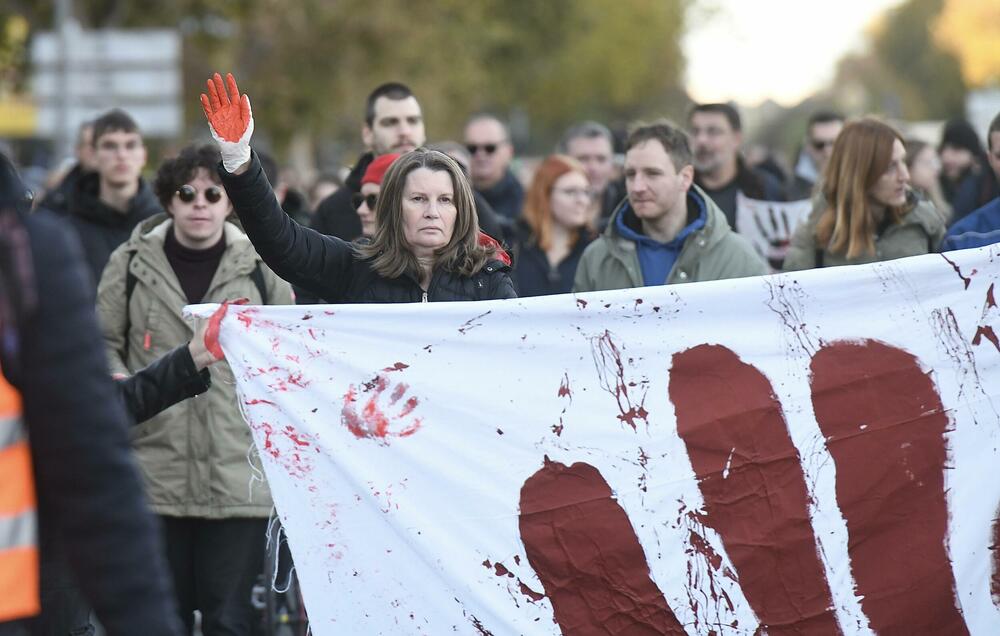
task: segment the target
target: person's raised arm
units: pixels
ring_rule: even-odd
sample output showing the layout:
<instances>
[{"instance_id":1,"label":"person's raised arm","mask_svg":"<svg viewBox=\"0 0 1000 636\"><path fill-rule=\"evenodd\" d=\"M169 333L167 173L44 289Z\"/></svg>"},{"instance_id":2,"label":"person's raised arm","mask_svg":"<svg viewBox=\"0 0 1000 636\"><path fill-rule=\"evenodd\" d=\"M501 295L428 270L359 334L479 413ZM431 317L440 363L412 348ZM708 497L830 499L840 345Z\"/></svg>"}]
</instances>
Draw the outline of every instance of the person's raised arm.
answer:
<instances>
[{"instance_id":1,"label":"person's raised arm","mask_svg":"<svg viewBox=\"0 0 1000 636\"><path fill-rule=\"evenodd\" d=\"M331 302L336 302L346 291L355 260L353 248L348 243L303 227L291 220L281 208L255 154L251 151L250 140L254 126L249 97L240 93L233 75L228 73L225 80L217 73L207 83L207 94L201 94L201 103L214 138L219 145L223 164L218 173L244 229L258 253L270 268L283 279Z\"/></svg>"}]
</instances>

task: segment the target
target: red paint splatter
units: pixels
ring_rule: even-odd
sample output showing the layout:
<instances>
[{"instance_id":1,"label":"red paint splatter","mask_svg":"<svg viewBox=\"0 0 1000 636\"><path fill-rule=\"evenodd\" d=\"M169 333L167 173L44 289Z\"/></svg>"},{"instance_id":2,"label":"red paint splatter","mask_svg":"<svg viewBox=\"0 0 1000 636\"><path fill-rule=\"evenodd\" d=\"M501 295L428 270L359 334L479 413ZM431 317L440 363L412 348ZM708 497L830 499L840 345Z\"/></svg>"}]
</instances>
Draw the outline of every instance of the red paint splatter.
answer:
<instances>
[{"instance_id":1,"label":"red paint splatter","mask_svg":"<svg viewBox=\"0 0 1000 636\"><path fill-rule=\"evenodd\" d=\"M810 497L798 452L790 436L782 409L767 378L725 346L700 345L673 355L668 392L675 407L678 435L683 439L705 503L704 525L717 530L741 582L748 601L766 633L839 633L831 592L818 552L809 512ZM708 543L695 541L691 547L705 555ZM711 567L718 569L722 558L710 557Z\"/></svg>"},{"instance_id":2,"label":"red paint splatter","mask_svg":"<svg viewBox=\"0 0 1000 636\"><path fill-rule=\"evenodd\" d=\"M686 634L651 577L645 555L629 519L615 499L609 486L596 468L584 463L574 463L571 467L546 459L544 466L525 481L521 489L519 526L528 561L537 574L552 605L555 619L563 634Z\"/></svg>"},{"instance_id":3,"label":"red paint splatter","mask_svg":"<svg viewBox=\"0 0 1000 636\"><path fill-rule=\"evenodd\" d=\"M620 414L617 418L622 422L628 424L633 430L637 430L636 420L642 420L648 425L648 412L644 407L646 392L644 388L641 400L637 404L633 403L632 398L629 394L629 387L637 387L637 383L626 380L625 375L625 370L620 349L613 340L609 331L605 330L604 334L591 339L591 348L601 387L615 397ZM643 385L648 383L643 379Z\"/></svg>"},{"instance_id":4,"label":"red paint splatter","mask_svg":"<svg viewBox=\"0 0 1000 636\"><path fill-rule=\"evenodd\" d=\"M203 339L204 346L213 356L217 360L224 358L224 353L219 343L219 334L221 322L228 310L229 303L226 301L212 314L209 320Z\"/></svg>"},{"instance_id":5,"label":"red paint splatter","mask_svg":"<svg viewBox=\"0 0 1000 636\"><path fill-rule=\"evenodd\" d=\"M248 331L252 327L253 323L253 315L259 313L257 309L250 308L242 311L237 314L237 319L243 324Z\"/></svg>"},{"instance_id":6,"label":"red paint splatter","mask_svg":"<svg viewBox=\"0 0 1000 636\"><path fill-rule=\"evenodd\" d=\"M277 406L274 402L264 399L258 399L254 399L246 400L245 404L249 406L264 404L272 406Z\"/></svg>"},{"instance_id":7,"label":"red paint splatter","mask_svg":"<svg viewBox=\"0 0 1000 636\"><path fill-rule=\"evenodd\" d=\"M481 323L476 323L474 322L488 315L493 312L490 310L485 312L466 321L463 325L458 328L458 332L463 335L468 331L477 326L481 326Z\"/></svg>"},{"instance_id":8,"label":"red paint splatter","mask_svg":"<svg viewBox=\"0 0 1000 636\"><path fill-rule=\"evenodd\" d=\"M996 308L997 304L995 300L994 291L994 283L991 283L987 291L986 298L986 308Z\"/></svg>"},{"instance_id":9,"label":"red paint splatter","mask_svg":"<svg viewBox=\"0 0 1000 636\"><path fill-rule=\"evenodd\" d=\"M947 257L946 255L942 253L941 256L954 270L960 278L964 283L964 289L968 289L971 283L971 275L967 277L963 275L958 265ZM975 270L971 273L975 274Z\"/></svg>"},{"instance_id":10,"label":"red paint splatter","mask_svg":"<svg viewBox=\"0 0 1000 636\"><path fill-rule=\"evenodd\" d=\"M486 628L478 618L473 615L470 615L470 619L473 625L476 629L480 636L493 636L492 632Z\"/></svg>"},{"instance_id":11,"label":"red paint splatter","mask_svg":"<svg viewBox=\"0 0 1000 636\"><path fill-rule=\"evenodd\" d=\"M576 303L579 309L586 309L588 303L586 300L582 299L576 299Z\"/></svg>"},{"instance_id":12,"label":"red paint splatter","mask_svg":"<svg viewBox=\"0 0 1000 636\"><path fill-rule=\"evenodd\" d=\"M390 384L384 375L378 375L362 385L363 392L371 394L358 414L356 405L358 397L355 387L351 385L345 395L341 415L342 422L354 436L360 439L378 439L386 444L389 437L409 437L422 427L423 418L417 418L396 432L389 429L392 421L398 422L411 415L420 403L416 396L409 397L398 415L391 419L379 404L380 398ZM408 385L400 383L391 393L388 406L395 405L403 396L408 389Z\"/></svg>"},{"instance_id":13,"label":"red paint splatter","mask_svg":"<svg viewBox=\"0 0 1000 636\"><path fill-rule=\"evenodd\" d=\"M965 634L969 633L957 604L955 579L947 549L948 515L944 474L948 459L946 436L950 422L933 381L912 354L873 340L826 344L814 355L811 365L811 395L816 418L836 467L836 497L847 524L849 557L861 606L875 633L891 633L904 624L909 634Z\"/></svg>"},{"instance_id":14,"label":"red paint splatter","mask_svg":"<svg viewBox=\"0 0 1000 636\"><path fill-rule=\"evenodd\" d=\"M564 425L561 417L560 419L560 423L556 425L552 425L551 429L557 436L561 436L564 429Z\"/></svg>"},{"instance_id":15,"label":"red paint splatter","mask_svg":"<svg viewBox=\"0 0 1000 636\"><path fill-rule=\"evenodd\" d=\"M317 338L313 329L311 328L310 327L307 331L309 335L313 340L317 340Z\"/></svg>"},{"instance_id":16,"label":"red paint splatter","mask_svg":"<svg viewBox=\"0 0 1000 636\"><path fill-rule=\"evenodd\" d=\"M336 312L328 310L324 310L324 315L332 316L336 314L334 313Z\"/></svg>"},{"instance_id":17,"label":"red paint splatter","mask_svg":"<svg viewBox=\"0 0 1000 636\"><path fill-rule=\"evenodd\" d=\"M312 313L307 313L302 316L301 320L304 321L310 320L314 317Z\"/></svg>"},{"instance_id":18,"label":"red paint splatter","mask_svg":"<svg viewBox=\"0 0 1000 636\"><path fill-rule=\"evenodd\" d=\"M498 435L504 435L504 432L499 428L497 428L496 431Z\"/></svg>"},{"instance_id":19,"label":"red paint splatter","mask_svg":"<svg viewBox=\"0 0 1000 636\"><path fill-rule=\"evenodd\" d=\"M562 381L558 390L558 397L572 397L570 386L570 382L568 377L568 373L564 373L564 377Z\"/></svg>"},{"instance_id":20,"label":"red paint splatter","mask_svg":"<svg viewBox=\"0 0 1000 636\"><path fill-rule=\"evenodd\" d=\"M639 305L643 304L644 300L640 298L636 298L638 299L635 299L635 309L638 309Z\"/></svg>"},{"instance_id":21,"label":"red paint splatter","mask_svg":"<svg viewBox=\"0 0 1000 636\"><path fill-rule=\"evenodd\" d=\"M498 562L494 564L494 569L496 576L504 576L512 578L514 575L502 563Z\"/></svg>"},{"instance_id":22,"label":"red paint splatter","mask_svg":"<svg viewBox=\"0 0 1000 636\"><path fill-rule=\"evenodd\" d=\"M979 326L972 341L972 344L978 346L981 342L983 337L984 337L993 344L996 349L1000 352L1000 341L992 326Z\"/></svg>"},{"instance_id":23,"label":"red paint splatter","mask_svg":"<svg viewBox=\"0 0 1000 636\"><path fill-rule=\"evenodd\" d=\"M389 372L400 371L409 368L409 365L401 362L396 362L395 364L389 367L383 368L382 371L387 373Z\"/></svg>"},{"instance_id":24,"label":"red paint splatter","mask_svg":"<svg viewBox=\"0 0 1000 636\"><path fill-rule=\"evenodd\" d=\"M991 594L994 605L1000 608L1000 511L999 509L996 517L995 517L992 528L992 543L989 547L991 553Z\"/></svg>"},{"instance_id":25,"label":"red paint splatter","mask_svg":"<svg viewBox=\"0 0 1000 636\"><path fill-rule=\"evenodd\" d=\"M522 594L523 594L532 602L537 602L545 598L545 595L540 593L536 592L530 588L524 583L519 581L519 588Z\"/></svg>"}]
</instances>

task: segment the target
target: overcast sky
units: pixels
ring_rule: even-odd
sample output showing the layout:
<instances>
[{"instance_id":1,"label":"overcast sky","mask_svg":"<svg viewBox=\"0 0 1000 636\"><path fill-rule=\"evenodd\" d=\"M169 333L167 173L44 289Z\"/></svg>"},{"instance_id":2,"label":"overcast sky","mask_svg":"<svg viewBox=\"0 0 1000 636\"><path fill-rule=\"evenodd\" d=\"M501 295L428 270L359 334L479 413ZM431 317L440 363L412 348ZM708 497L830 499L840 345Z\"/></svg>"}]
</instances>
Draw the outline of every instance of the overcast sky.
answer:
<instances>
[{"instance_id":1,"label":"overcast sky","mask_svg":"<svg viewBox=\"0 0 1000 636\"><path fill-rule=\"evenodd\" d=\"M768 98L791 106L832 80L836 64L843 54L863 47L865 29L877 15L902 0L841 0L835 3L812 0L704 0L698 5L711 7L707 11L697 7L692 13L692 24L683 45L687 60L687 88L693 99L700 102L737 101L746 105L754 105Z\"/></svg>"}]
</instances>

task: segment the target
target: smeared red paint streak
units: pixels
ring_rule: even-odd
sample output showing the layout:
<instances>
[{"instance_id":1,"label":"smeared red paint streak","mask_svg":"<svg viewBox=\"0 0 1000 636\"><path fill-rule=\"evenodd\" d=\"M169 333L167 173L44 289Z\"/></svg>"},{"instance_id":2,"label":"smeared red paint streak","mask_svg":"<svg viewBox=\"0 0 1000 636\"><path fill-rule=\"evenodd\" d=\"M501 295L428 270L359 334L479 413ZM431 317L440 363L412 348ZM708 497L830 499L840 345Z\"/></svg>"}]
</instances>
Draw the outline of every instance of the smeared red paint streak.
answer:
<instances>
[{"instance_id":1,"label":"smeared red paint streak","mask_svg":"<svg viewBox=\"0 0 1000 636\"><path fill-rule=\"evenodd\" d=\"M572 397L568 375L569 374L564 374L564 377L560 385L558 392L558 397Z\"/></svg>"},{"instance_id":2,"label":"smeared red paint streak","mask_svg":"<svg viewBox=\"0 0 1000 636\"><path fill-rule=\"evenodd\" d=\"M493 636L492 632L487 629L481 622L480 620L473 615L470 615L471 620L473 625L481 636Z\"/></svg>"},{"instance_id":3,"label":"smeared red paint streak","mask_svg":"<svg viewBox=\"0 0 1000 636\"><path fill-rule=\"evenodd\" d=\"M301 362L299 356L295 355L290 355L290 354L285 356L286 360L297 363Z\"/></svg>"},{"instance_id":4,"label":"smeared red paint streak","mask_svg":"<svg viewBox=\"0 0 1000 636\"><path fill-rule=\"evenodd\" d=\"M552 425L551 429L553 433L560 437L564 429L564 425L561 417L560 419L560 423L556 425Z\"/></svg>"},{"instance_id":5,"label":"smeared red paint streak","mask_svg":"<svg viewBox=\"0 0 1000 636\"><path fill-rule=\"evenodd\" d=\"M274 402L264 399L251 399L246 401L245 400L245 404L249 406L264 404L272 406L276 406Z\"/></svg>"},{"instance_id":6,"label":"smeared red paint streak","mask_svg":"<svg viewBox=\"0 0 1000 636\"><path fill-rule=\"evenodd\" d=\"M713 569L718 570L722 567L722 558L705 540L705 539L693 531L690 531L689 544L699 553L706 557Z\"/></svg>"},{"instance_id":7,"label":"smeared red paint streak","mask_svg":"<svg viewBox=\"0 0 1000 636\"><path fill-rule=\"evenodd\" d=\"M994 520L992 530L992 545L988 546L992 553L991 558L991 594L994 605L1000 608L1000 510L998 510L997 515Z\"/></svg>"},{"instance_id":8,"label":"smeared red paint streak","mask_svg":"<svg viewBox=\"0 0 1000 636\"><path fill-rule=\"evenodd\" d=\"M589 303L585 300L581 299L576 299L576 303L580 309L585 309Z\"/></svg>"},{"instance_id":9,"label":"smeared red paint streak","mask_svg":"<svg viewBox=\"0 0 1000 636\"><path fill-rule=\"evenodd\" d=\"M971 283L971 276L969 277L963 275L958 265L942 253L941 255L944 260L949 263L949 264L963 281L964 283L964 289L968 289ZM975 272L973 270L973 275Z\"/></svg>"},{"instance_id":10,"label":"smeared red paint streak","mask_svg":"<svg viewBox=\"0 0 1000 636\"><path fill-rule=\"evenodd\" d=\"M332 316L336 314L334 313L336 312L328 310L324 310L324 315Z\"/></svg>"},{"instance_id":11,"label":"smeared red paint streak","mask_svg":"<svg viewBox=\"0 0 1000 636\"><path fill-rule=\"evenodd\" d=\"M992 326L979 326L972 341L972 344L978 346L981 342L983 337L984 337L993 344L996 349L1000 352L1000 341Z\"/></svg>"},{"instance_id":12,"label":"smeared red paint streak","mask_svg":"<svg viewBox=\"0 0 1000 636\"><path fill-rule=\"evenodd\" d=\"M245 327L248 331L252 327L253 319L251 314L256 312L252 310L241 311L237 316L237 318Z\"/></svg>"},{"instance_id":13,"label":"smeared red paint streak","mask_svg":"<svg viewBox=\"0 0 1000 636\"><path fill-rule=\"evenodd\" d=\"M537 602L545 598L545 595L534 591L523 582L519 582L519 588L522 594L523 594L532 602Z\"/></svg>"},{"instance_id":14,"label":"smeared red paint streak","mask_svg":"<svg viewBox=\"0 0 1000 636\"><path fill-rule=\"evenodd\" d=\"M310 336L313 340L317 340L317 338L313 329L311 328L310 327L307 331Z\"/></svg>"},{"instance_id":15,"label":"smeared red paint streak","mask_svg":"<svg viewBox=\"0 0 1000 636\"><path fill-rule=\"evenodd\" d=\"M382 371L387 373L389 372L400 371L409 368L409 365L401 362L396 362L395 364L389 367L383 368Z\"/></svg>"},{"instance_id":16,"label":"smeared red paint streak","mask_svg":"<svg viewBox=\"0 0 1000 636\"><path fill-rule=\"evenodd\" d=\"M569 466L546 459L544 466L527 480L521 488L519 527L528 560L538 576L553 607L555 619L563 634L686 634L651 577L645 555L628 517L616 501L610 488L596 468L583 462Z\"/></svg>"},{"instance_id":17,"label":"smeared red paint streak","mask_svg":"<svg viewBox=\"0 0 1000 636\"><path fill-rule=\"evenodd\" d=\"M400 383L392 392L390 401L390 405L396 404L408 388L408 385L404 383Z\"/></svg>"},{"instance_id":18,"label":"smeared red paint streak","mask_svg":"<svg viewBox=\"0 0 1000 636\"><path fill-rule=\"evenodd\" d=\"M860 603L875 633L890 633L904 625L909 634L968 634L967 628L956 602L955 581L946 546L948 515L944 478L947 456L945 434L950 424L934 383L912 354L873 340L825 344L813 358L811 365L812 400L816 417L836 466L836 494L848 528L848 550Z\"/></svg>"},{"instance_id":19,"label":"smeared red paint streak","mask_svg":"<svg viewBox=\"0 0 1000 636\"><path fill-rule=\"evenodd\" d=\"M809 518L809 495L797 450L790 437L780 405L767 378L725 346L700 345L674 355L670 372L669 395L675 407L678 433L683 440L705 502L704 525L717 530L737 573L748 601L768 634L834 634L840 632L833 609L832 597ZM691 543L696 550L704 551L708 544ZM716 569L722 562L709 560Z\"/></svg>"},{"instance_id":20,"label":"smeared red paint streak","mask_svg":"<svg viewBox=\"0 0 1000 636\"><path fill-rule=\"evenodd\" d=\"M400 418L408 416L419 404L418 398L414 397L410 397L406 402L402 410L399 415Z\"/></svg>"},{"instance_id":21,"label":"smeared red paint streak","mask_svg":"<svg viewBox=\"0 0 1000 636\"><path fill-rule=\"evenodd\" d=\"M601 386L615 397L620 414L617 418L622 422L628 424L633 430L637 430L636 420L640 419L647 423L648 411L644 408L645 392L637 405L633 403L628 391L629 387L636 387L637 383L626 381L625 376L625 369L622 359L621 352L613 340L609 331L605 330L604 334L591 339L591 347Z\"/></svg>"},{"instance_id":22,"label":"smeared red paint streak","mask_svg":"<svg viewBox=\"0 0 1000 636\"><path fill-rule=\"evenodd\" d=\"M225 301L211 316L203 338L203 342L206 348L213 356L216 360L220 360L224 357L224 353L219 343L219 334L221 322L228 310L229 302Z\"/></svg>"},{"instance_id":23,"label":"smeared red paint streak","mask_svg":"<svg viewBox=\"0 0 1000 636\"><path fill-rule=\"evenodd\" d=\"M994 294L994 283L991 283L987 291L986 298L986 307L987 309L992 307L996 309L997 305Z\"/></svg>"},{"instance_id":24,"label":"smeared red paint streak","mask_svg":"<svg viewBox=\"0 0 1000 636\"><path fill-rule=\"evenodd\" d=\"M493 312L490 310L481 314L470 319L464 323L458 328L458 332L464 335L473 328L482 325L479 323L474 324L476 321L488 315Z\"/></svg>"},{"instance_id":25,"label":"smeared red paint streak","mask_svg":"<svg viewBox=\"0 0 1000 636\"><path fill-rule=\"evenodd\" d=\"M301 320L304 321L310 320L314 317L312 313L307 313L302 316Z\"/></svg>"},{"instance_id":26,"label":"smeared red paint streak","mask_svg":"<svg viewBox=\"0 0 1000 636\"><path fill-rule=\"evenodd\" d=\"M310 446L310 442L303 439L292 426L285 426L285 434L291 441L297 445L302 446Z\"/></svg>"}]
</instances>

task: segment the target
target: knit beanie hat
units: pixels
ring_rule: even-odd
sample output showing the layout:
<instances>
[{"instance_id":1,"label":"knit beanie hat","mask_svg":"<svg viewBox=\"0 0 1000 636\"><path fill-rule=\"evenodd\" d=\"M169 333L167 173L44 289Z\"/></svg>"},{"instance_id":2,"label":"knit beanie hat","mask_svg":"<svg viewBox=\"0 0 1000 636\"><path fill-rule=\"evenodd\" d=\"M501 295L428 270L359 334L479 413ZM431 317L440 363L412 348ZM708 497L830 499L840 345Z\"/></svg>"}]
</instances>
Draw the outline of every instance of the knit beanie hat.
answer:
<instances>
[{"instance_id":1,"label":"knit beanie hat","mask_svg":"<svg viewBox=\"0 0 1000 636\"><path fill-rule=\"evenodd\" d=\"M375 158L368 166L361 180L361 184L370 183L380 185L386 173L393 162L402 155L399 153L389 153Z\"/></svg>"},{"instance_id":2,"label":"knit beanie hat","mask_svg":"<svg viewBox=\"0 0 1000 636\"><path fill-rule=\"evenodd\" d=\"M948 146L968 150L975 156L980 156L983 152L983 147L975 130L970 123L963 119L952 119L947 122L944 129L941 143L939 149Z\"/></svg>"}]
</instances>

